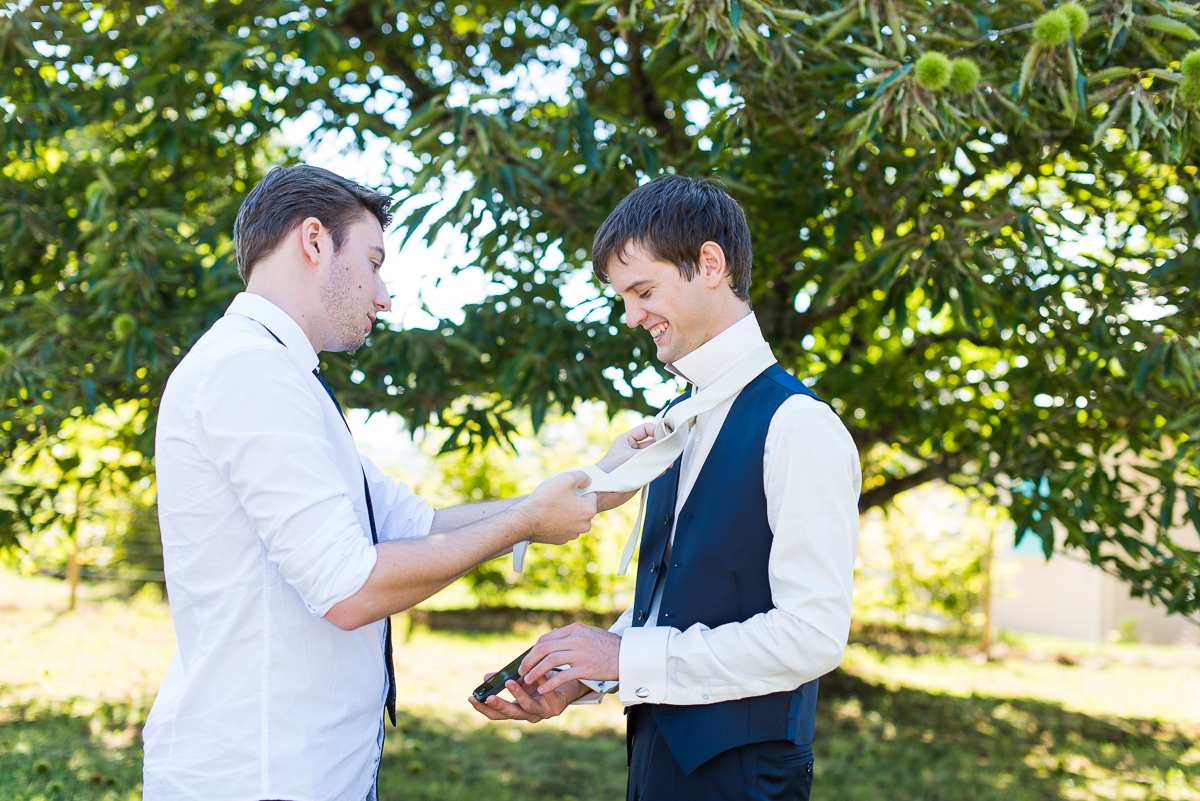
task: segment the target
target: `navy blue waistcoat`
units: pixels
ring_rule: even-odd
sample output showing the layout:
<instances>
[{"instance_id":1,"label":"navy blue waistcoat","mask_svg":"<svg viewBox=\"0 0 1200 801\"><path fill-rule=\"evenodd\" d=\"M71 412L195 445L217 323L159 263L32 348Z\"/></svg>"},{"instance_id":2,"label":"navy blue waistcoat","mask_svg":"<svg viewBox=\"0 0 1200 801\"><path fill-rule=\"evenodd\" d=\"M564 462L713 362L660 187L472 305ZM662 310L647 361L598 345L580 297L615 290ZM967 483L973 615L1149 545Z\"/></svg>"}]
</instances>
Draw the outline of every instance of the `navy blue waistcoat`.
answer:
<instances>
[{"instance_id":1,"label":"navy blue waistcoat","mask_svg":"<svg viewBox=\"0 0 1200 801\"><path fill-rule=\"evenodd\" d=\"M776 363L746 386L736 399L680 513L669 563L663 561L675 511L680 459L650 485L634 602L634 626L644 626L660 571L664 584L657 625L686 630L699 622L711 628L745 620L774 608L769 582L768 565L773 536L768 523L763 464L766 437L771 419L781 404L794 394L816 395ZM636 713L651 712L675 759L686 775L720 752L751 743L784 740L799 744L811 742L815 733L816 679L793 690L706 705L644 705Z\"/></svg>"}]
</instances>

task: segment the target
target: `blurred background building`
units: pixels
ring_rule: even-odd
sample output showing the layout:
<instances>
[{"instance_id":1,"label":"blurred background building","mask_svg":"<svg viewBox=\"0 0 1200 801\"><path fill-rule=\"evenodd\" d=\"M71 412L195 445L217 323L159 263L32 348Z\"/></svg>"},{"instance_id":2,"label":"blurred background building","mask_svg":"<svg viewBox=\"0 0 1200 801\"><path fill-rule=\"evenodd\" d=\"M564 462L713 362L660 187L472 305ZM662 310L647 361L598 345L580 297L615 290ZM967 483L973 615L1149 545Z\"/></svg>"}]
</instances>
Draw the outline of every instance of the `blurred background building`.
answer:
<instances>
[{"instance_id":1,"label":"blurred background building","mask_svg":"<svg viewBox=\"0 0 1200 801\"><path fill-rule=\"evenodd\" d=\"M1150 643L1200 645L1200 627L1180 615L1168 615L1164 607L1130 596L1127 584L1111 577L1083 559L1058 551L1047 561L1042 552L1040 539L1028 534L1019 545L1013 545L1011 537L996 550L997 581L992 610L993 626L997 629L1052 635L1092 641L1109 640L1137 641ZM1183 542L1187 531L1178 533Z\"/></svg>"}]
</instances>

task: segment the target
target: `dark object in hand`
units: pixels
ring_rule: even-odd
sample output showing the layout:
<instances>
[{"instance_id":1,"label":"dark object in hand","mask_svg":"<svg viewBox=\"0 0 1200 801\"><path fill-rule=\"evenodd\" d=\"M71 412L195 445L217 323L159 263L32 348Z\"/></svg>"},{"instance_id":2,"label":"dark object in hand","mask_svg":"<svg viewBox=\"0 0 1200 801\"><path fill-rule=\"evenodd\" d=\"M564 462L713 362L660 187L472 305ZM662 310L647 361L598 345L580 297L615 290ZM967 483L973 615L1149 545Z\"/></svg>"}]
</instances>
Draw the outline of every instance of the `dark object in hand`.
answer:
<instances>
[{"instance_id":1,"label":"dark object in hand","mask_svg":"<svg viewBox=\"0 0 1200 801\"><path fill-rule=\"evenodd\" d=\"M519 680L519 667L523 659L532 650L532 646L517 657L497 673L483 683L473 691L474 697L481 702L503 690L507 680Z\"/></svg>"}]
</instances>

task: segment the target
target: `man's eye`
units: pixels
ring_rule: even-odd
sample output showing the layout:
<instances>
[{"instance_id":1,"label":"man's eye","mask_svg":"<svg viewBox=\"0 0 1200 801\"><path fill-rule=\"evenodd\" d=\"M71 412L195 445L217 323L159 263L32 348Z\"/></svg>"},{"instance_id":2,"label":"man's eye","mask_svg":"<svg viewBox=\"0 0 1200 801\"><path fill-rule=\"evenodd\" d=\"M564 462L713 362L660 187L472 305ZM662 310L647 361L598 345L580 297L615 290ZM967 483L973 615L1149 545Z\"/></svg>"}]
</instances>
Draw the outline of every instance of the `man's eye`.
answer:
<instances>
[{"instance_id":1,"label":"man's eye","mask_svg":"<svg viewBox=\"0 0 1200 801\"><path fill-rule=\"evenodd\" d=\"M644 300L649 298L651 294L651 291L647 291L643 293L639 293L639 298Z\"/></svg>"},{"instance_id":2,"label":"man's eye","mask_svg":"<svg viewBox=\"0 0 1200 801\"><path fill-rule=\"evenodd\" d=\"M381 268L381 262L372 261L372 268L373 272L378 272Z\"/></svg>"}]
</instances>

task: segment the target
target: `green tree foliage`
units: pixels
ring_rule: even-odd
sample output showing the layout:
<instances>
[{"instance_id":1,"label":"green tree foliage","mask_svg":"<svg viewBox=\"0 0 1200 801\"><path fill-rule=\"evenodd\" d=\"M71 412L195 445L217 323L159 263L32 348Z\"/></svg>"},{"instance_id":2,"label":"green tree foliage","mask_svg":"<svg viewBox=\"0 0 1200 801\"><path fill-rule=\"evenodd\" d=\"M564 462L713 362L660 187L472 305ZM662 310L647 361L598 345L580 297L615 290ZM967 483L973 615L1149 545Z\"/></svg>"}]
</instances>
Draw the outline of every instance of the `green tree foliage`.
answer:
<instances>
[{"instance_id":1,"label":"green tree foliage","mask_svg":"<svg viewBox=\"0 0 1200 801\"><path fill-rule=\"evenodd\" d=\"M571 3L299 2L173 0L165 5L119 2L9 5L0 22L0 137L0 282L4 453L100 405L135 398L150 412L171 366L236 290L227 234L239 197L281 154L276 131L307 110L327 129L352 129L360 145L382 136L411 169L394 188L406 196L405 236L456 226L470 236L473 262L508 290L431 332L377 330L358 354L327 358L328 371L349 403L451 427L455 446L511 434L510 412L528 409L534 424L583 397L648 410L640 392L619 393L653 363L646 339L619 327L621 309L603 297L567 309L559 286L586 264L592 232L616 202L642 180L665 171L721 175L747 212L755 242L753 305L777 356L839 407L865 458L864 509L884 504L903 490L940 478L1008 506L1019 531L1034 530L1050 553L1058 539L1177 613L1200 611L1200 555L1168 532L1185 523L1200 530L1200 429L1197 396L1200 264L1190 247L1200 227L1198 9L1165 0L1077 3L879 0L778 5L760 0ZM431 198L453 174L469 186L449 211L433 219Z\"/></svg>"},{"instance_id":2,"label":"green tree foliage","mask_svg":"<svg viewBox=\"0 0 1200 801\"><path fill-rule=\"evenodd\" d=\"M892 624L908 625L913 617L931 616L962 630L978 629L985 624L988 582L995 579L989 548L993 547L996 529L1010 524L1000 520L999 510L970 500L964 493L950 488L927 486L898 497L889 508L873 510L864 516L855 587L855 619L861 622L876 620Z\"/></svg>"},{"instance_id":3,"label":"green tree foliage","mask_svg":"<svg viewBox=\"0 0 1200 801\"><path fill-rule=\"evenodd\" d=\"M0 474L8 508L0 508L0 554L21 545L20 567L24 570L48 570L65 574L71 584L71 608L80 576L163 581L161 550L154 513L154 485L149 461L139 451L122 448L123 444L135 440L144 428L147 415L136 401L127 401L87 417L67 421L56 434L19 446Z\"/></svg>"}]
</instances>

